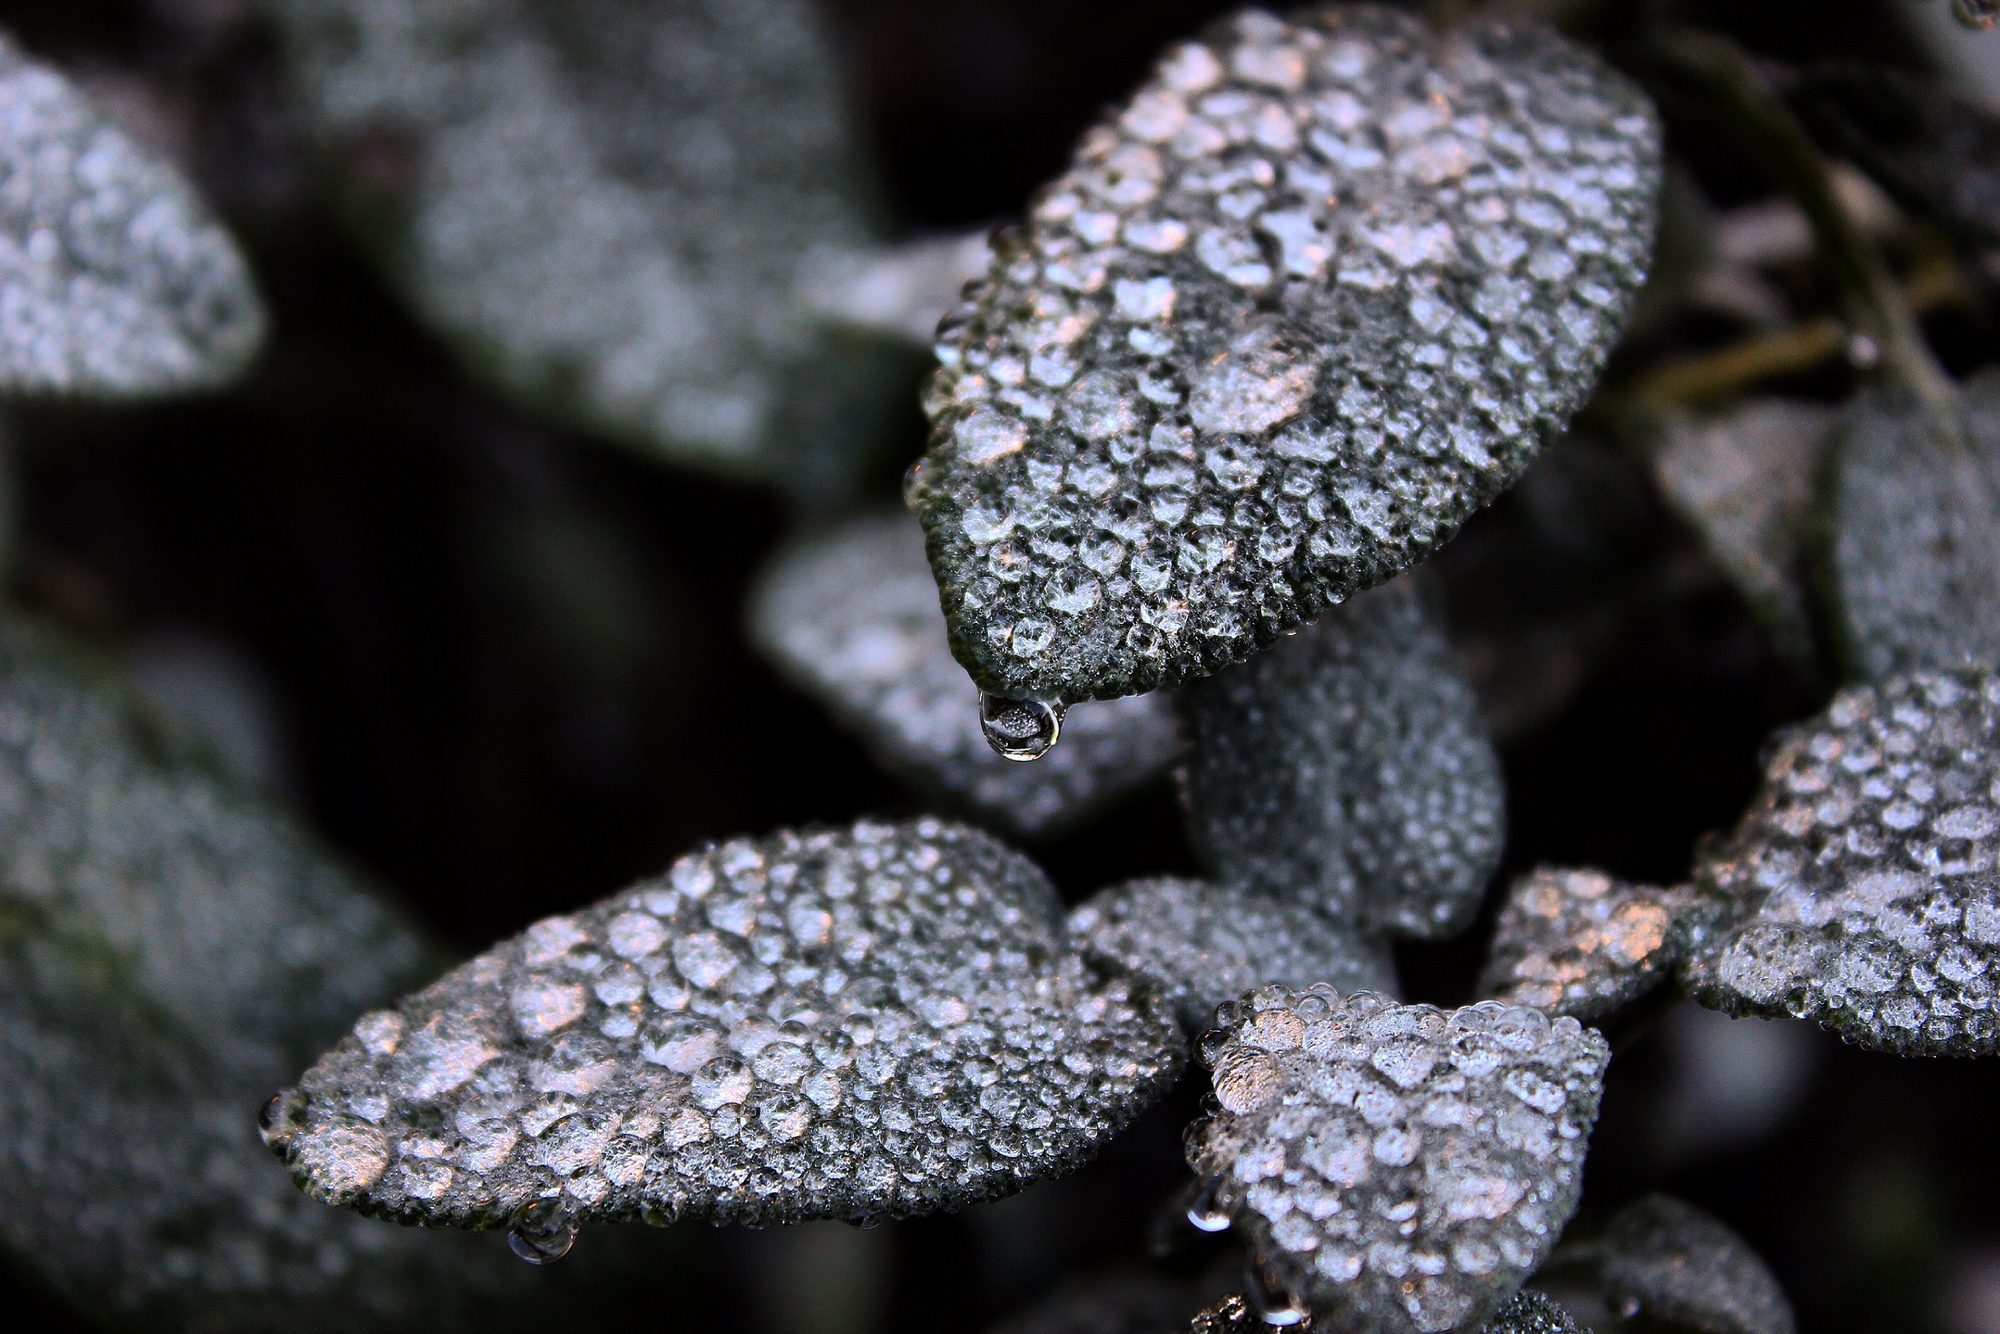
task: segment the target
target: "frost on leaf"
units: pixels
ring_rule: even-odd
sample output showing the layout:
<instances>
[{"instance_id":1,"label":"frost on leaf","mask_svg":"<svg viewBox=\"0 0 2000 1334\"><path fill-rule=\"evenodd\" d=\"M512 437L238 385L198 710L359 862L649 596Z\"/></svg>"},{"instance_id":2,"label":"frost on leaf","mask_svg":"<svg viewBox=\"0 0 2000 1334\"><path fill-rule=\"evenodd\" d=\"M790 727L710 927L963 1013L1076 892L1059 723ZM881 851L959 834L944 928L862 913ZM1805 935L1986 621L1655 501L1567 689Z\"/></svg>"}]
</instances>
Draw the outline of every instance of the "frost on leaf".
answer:
<instances>
[{"instance_id":1,"label":"frost on leaf","mask_svg":"<svg viewBox=\"0 0 2000 1334\"><path fill-rule=\"evenodd\" d=\"M1770 399L1750 401L1725 413L1704 417L1678 416L1669 422L1652 465L1665 499L1698 531L1715 563L1734 584L1786 659L1814 671L1816 656L1805 570L1813 495L1821 455L1836 414L1815 403Z\"/></svg>"},{"instance_id":2,"label":"frost on leaf","mask_svg":"<svg viewBox=\"0 0 2000 1334\"><path fill-rule=\"evenodd\" d=\"M1474 696L1456 673L1442 629L1419 590L1407 579L1357 597L1267 653L1183 691L1191 750L1181 774L1195 848L1216 877L1308 905L1367 935L1451 936L1469 924L1503 847L1504 799L1500 769Z\"/></svg>"},{"instance_id":3,"label":"frost on leaf","mask_svg":"<svg viewBox=\"0 0 2000 1334\"><path fill-rule=\"evenodd\" d=\"M2000 664L2000 375L1984 374L1965 385L1963 427L1969 450L1937 432L1923 407L1883 395L1864 396L1849 406L1837 440L1831 503L1831 562L1849 655L1860 676L1876 680L1895 672L1991 668Z\"/></svg>"},{"instance_id":4,"label":"frost on leaf","mask_svg":"<svg viewBox=\"0 0 2000 1334\"><path fill-rule=\"evenodd\" d=\"M799 542L778 557L752 597L751 635L768 659L870 742L885 765L924 787L1024 837L1052 833L1166 771L1178 748L1178 723L1170 699L1158 694L1075 705L1062 722L1062 743L1033 765L1014 763L997 756L981 730L977 691L952 656L918 525L905 513L860 516Z\"/></svg>"},{"instance_id":5,"label":"frost on leaf","mask_svg":"<svg viewBox=\"0 0 2000 1334\"><path fill-rule=\"evenodd\" d=\"M26 57L11 39L0 33L0 259L0 392L117 396L142 395L208 387L227 380L243 368L261 343L265 319L244 261L227 233L176 171L141 150L55 71Z\"/></svg>"},{"instance_id":6,"label":"frost on leaf","mask_svg":"<svg viewBox=\"0 0 2000 1334\"><path fill-rule=\"evenodd\" d=\"M14 623L0 621L0 1015L0 1240L10 1260L104 1322L169 1328L461 1330L536 1298L525 1267L484 1241L391 1230L306 1200L256 1143L250 1120L270 1091L363 1010L419 979L431 961L419 941L287 820L229 784L88 668Z\"/></svg>"},{"instance_id":7,"label":"frost on leaf","mask_svg":"<svg viewBox=\"0 0 2000 1334\"><path fill-rule=\"evenodd\" d=\"M1239 888L1175 878L1138 880L1103 890L1070 913L1069 931L1080 947L1155 981L1190 1032L1208 1027L1218 1005L1270 982L1303 987L1321 981L1344 993L1362 990L1395 994L1398 988L1393 960L1384 944L1364 941L1314 909Z\"/></svg>"},{"instance_id":8,"label":"frost on leaf","mask_svg":"<svg viewBox=\"0 0 2000 1334\"><path fill-rule=\"evenodd\" d=\"M1633 1203L1614 1217L1603 1238L1584 1250L1596 1259L1607 1305L1646 1325L1700 1331L1704 1334L1795 1334L1797 1324L1790 1303L1767 1266L1737 1234L1698 1208L1660 1194Z\"/></svg>"},{"instance_id":9,"label":"frost on leaf","mask_svg":"<svg viewBox=\"0 0 2000 1334\"><path fill-rule=\"evenodd\" d=\"M1330 1327L1358 1334L1432 1334L1476 1325L1501 1305L1545 1259L1578 1201L1586 1137L1595 1119L1610 1050L1601 1036L1570 1019L1488 1001L1456 1011L1395 1004L1379 996L1271 987L1226 1007L1200 1045L1220 1110L1188 1132L1190 1163L1251 1246L1256 1263Z\"/></svg>"},{"instance_id":10,"label":"frost on leaf","mask_svg":"<svg viewBox=\"0 0 2000 1334\"><path fill-rule=\"evenodd\" d=\"M1038 195L1025 228L1003 239L977 299L940 329L941 367L927 391L933 445L912 501L925 525L957 656L986 691L1067 701L1135 693L1205 675L1250 654L1334 602L1422 559L1522 471L1588 394L1644 273L1658 176L1659 127L1643 95L1584 51L1539 28L1488 25L1436 37L1415 16L1359 4L1304 11L1288 23L1253 9L1172 50L1123 110L1085 136L1070 169Z\"/></svg>"},{"instance_id":11,"label":"frost on leaf","mask_svg":"<svg viewBox=\"0 0 2000 1334\"><path fill-rule=\"evenodd\" d=\"M1679 958L1683 943L1681 919L1694 908L1692 891L1628 884L1595 870L1569 870L1544 867L1514 882L1499 915L1489 958L1478 988L1480 995L1592 1022L1638 999L1662 982Z\"/></svg>"},{"instance_id":12,"label":"frost on leaf","mask_svg":"<svg viewBox=\"0 0 2000 1334\"><path fill-rule=\"evenodd\" d=\"M267 1138L310 1194L385 1217L474 1228L530 1221L536 1233L594 1221L696 1217L759 1224L938 1210L999 1196L1075 1165L1136 1115L1179 1071L1182 1045L1168 1013L1141 984L1103 973L1064 948L1059 900L1034 865L978 831L929 820L736 840L681 859L668 874L572 915L547 919L389 1010L369 1015L289 1093Z\"/></svg>"},{"instance_id":13,"label":"frost on leaf","mask_svg":"<svg viewBox=\"0 0 2000 1334\"><path fill-rule=\"evenodd\" d=\"M1842 691L1824 714L1781 735L1758 798L1731 837L1704 848L1693 871L1696 885L1721 919L1698 933L1682 979L1701 1004L1730 1013L1814 1019L1862 1046L1905 1054L1982 1055L1996 1052L1995 972L2000 963L2000 878L1994 874L2000 831L2000 675L1963 673L1907 675Z\"/></svg>"},{"instance_id":14,"label":"frost on leaf","mask_svg":"<svg viewBox=\"0 0 2000 1334\"><path fill-rule=\"evenodd\" d=\"M351 211L413 303L478 368L515 394L582 425L678 460L811 492L841 483L877 424L900 376L872 348L824 334L807 296L824 264L848 261L870 242L864 177L848 128L834 56L809 4L793 0L273 0L293 53L308 120L341 168Z\"/></svg>"}]
</instances>

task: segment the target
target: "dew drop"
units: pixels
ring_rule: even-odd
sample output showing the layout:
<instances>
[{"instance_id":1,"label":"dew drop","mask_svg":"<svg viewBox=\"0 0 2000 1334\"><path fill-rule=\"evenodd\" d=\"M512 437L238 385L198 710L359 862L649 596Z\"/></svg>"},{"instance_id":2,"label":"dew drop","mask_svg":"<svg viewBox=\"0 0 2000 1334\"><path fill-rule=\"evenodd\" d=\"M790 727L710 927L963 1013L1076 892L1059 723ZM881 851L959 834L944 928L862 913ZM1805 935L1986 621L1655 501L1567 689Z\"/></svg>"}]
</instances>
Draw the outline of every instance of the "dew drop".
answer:
<instances>
[{"instance_id":1,"label":"dew drop","mask_svg":"<svg viewBox=\"0 0 2000 1334\"><path fill-rule=\"evenodd\" d=\"M879 1226L880 1220L879 1215L863 1213L844 1220L858 1230L866 1231L875 1229Z\"/></svg>"},{"instance_id":2,"label":"dew drop","mask_svg":"<svg viewBox=\"0 0 2000 1334\"><path fill-rule=\"evenodd\" d=\"M1977 30L1989 30L2000 17L2000 3L1995 0L1952 0L1952 9L1954 16L1962 26Z\"/></svg>"},{"instance_id":3,"label":"dew drop","mask_svg":"<svg viewBox=\"0 0 2000 1334\"><path fill-rule=\"evenodd\" d=\"M1267 1263L1261 1262L1259 1257L1251 1256L1246 1262L1246 1296L1262 1322L1269 1327L1280 1328L1309 1325L1311 1318L1310 1308L1298 1297L1276 1281Z\"/></svg>"},{"instance_id":4,"label":"dew drop","mask_svg":"<svg viewBox=\"0 0 2000 1334\"><path fill-rule=\"evenodd\" d=\"M1226 1230L1233 1220L1232 1211L1225 1206L1221 1198L1221 1182L1212 1177L1195 1184L1190 1192L1185 1212L1188 1222L1195 1228L1206 1233L1214 1233Z\"/></svg>"},{"instance_id":5,"label":"dew drop","mask_svg":"<svg viewBox=\"0 0 2000 1334\"><path fill-rule=\"evenodd\" d=\"M555 1200L543 1200L523 1211L508 1234L509 1249L521 1260L537 1266L553 1263L562 1258L572 1249L579 1228L568 1213Z\"/></svg>"},{"instance_id":6,"label":"dew drop","mask_svg":"<svg viewBox=\"0 0 2000 1334\"><path fill-rule=\"evenodd\" d=\"M1033 699L1015 700L982 693L980 700L981 728L992 749L1004 759L1017 762L1029 762L1040 758L1056 745L1059 740L1063 715L1061 707Z\"/></svg>"}]
</instances>

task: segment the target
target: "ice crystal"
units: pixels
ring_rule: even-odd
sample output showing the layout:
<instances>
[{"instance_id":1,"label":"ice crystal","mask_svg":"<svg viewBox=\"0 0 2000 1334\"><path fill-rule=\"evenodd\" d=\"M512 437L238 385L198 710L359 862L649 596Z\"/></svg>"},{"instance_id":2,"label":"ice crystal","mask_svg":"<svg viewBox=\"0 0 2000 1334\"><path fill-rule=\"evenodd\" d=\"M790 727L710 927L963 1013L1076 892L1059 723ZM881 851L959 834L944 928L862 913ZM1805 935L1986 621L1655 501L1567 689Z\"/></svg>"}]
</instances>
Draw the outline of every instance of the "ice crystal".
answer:
<instances>
[{"instance_id":1,"label":"ice crystal","mask_svg":"<svg viewBox=\"0 0 2000 1334\"><path fill-rule=\"evenodd\" d=\"M57 72L26 57L12 39L0 33L0 351L0 391L126 396L201 388L223 382L241 370L261 343L265 320L245 264L230 237L177 172L140 149Z\"/></svg>"},{"instance_id":2,"label":"ice crystal","mask_svg":"<svg viewBox=\"0 0 2000 1334\"><path fill-rule=\"evenodd\" d=\"M1790 1303L1766 1265L1737 1234L1699 1209L1666 1196L1650 1195L1619 1212L1594 1250L1599 1257L1600 1275L1610 1306L1648 1324L1715 1334L1795 1334L1797 1324Z\"/></svg>"},{"instance_id":3,"label":"ice crystal","mask_svg":"<svg viewBox=\"0 0 2000 1334\"><path fill-rule=\"evenodd\" d=\"M1700 1003L1730 1013L1811 1018L1864 1046L1909 1054L1981 1055L1996 1052L1995 973L2000 961L2000 880L1994 872L2000 817L2000 675L1962 673L1906 675L1842 691L1824 714L1781 735L1756 801L1731 837L1707 847L1697 861L1693 879L1723 919L1700 933L1682 976Z\"/></svg>"},{"instance_id":4,"label":"ice crystal","mask_svg":"<svg viewBox=\"0 0 2000 1334\"><path fill-rule=\"evenodd\" d=\"M328 1209L300 1195L257 1145L248 1119L270 1090L364 1009L417 980L430 960L418 940L286 819L216 776L204 761L89 669L13 623L0 623L0 1014L0 1237L13 1260L99 1319L176 1328L457 1330L480 1325L477 1315L536 1301L522 1269L489 1242L401 1232Z\"/></svg>"},{"instance_id":5,"label":"ice crystal","mask_svg":"<svg viewBox=\"0 0 2000 1334\"><path fill-rule=\"evenodd\" d=\"M1725 413L1704 417L1678 416L1670 422L1652 465L1665 498L1700 534L1717 566L1736 586L1787 659L1804 666L1816 660L1804 565L1811 525L1813 490L1834 412L1819 404L1770 399L1750 401Z\"/></svg>"},{"instance_id":6,"label":"ice crystal","mask_svg":"<svg viewBox=\"0 0 2000 1334\"><path fill-rule=\"evenodd\" d=\"M371 1013L287 1095L266 1137L310 1194L382 1216L463 1226L513 1225L543 1236L589 1221L691 1217L758 1223L925 1212L999 1196L1076 1164L1140 1111L1178 1072L1182 1049L1168 1013L1143 984L1098 970L1064 948L1059 900L1029 861L975 830L927 819L733 841L683 858L666 874L573 915L549 918L389 1010Z\"/></svg>"},{"instance_id":7,"label":"ice crystal","mask_svg":"<svg viewBox=\"0 0 2000 1334\"><path fill-rule=\"evenodd\" d=\"M844 723L868 739L886 766L1019 835L1051 833L1165 771L1178 749L1178 726L1171 701L1163 693L1082 704L1066 711L1060 744L1034 765L1010 762L995 754L982 732L976 689L951 655L935 585L924 557L922 531L906 513L862 515L798 542L777 557L751 601L751 632L760 649L792 680L824 702Z\"/></svg>"},{"instance_id":8,"label":"ice crystal","mask_svg":"<svg viewBox=\"0 0 2000 1334\"><path fill-rule=\"evenodd\" d=\"M475 364L518 395L638 446L737 475L766 476L805 491L837 483L879 420L895 373L868 350L821 333L807 294L825 262L845 261L869 242L862 185L831 54L804 0L299 0L269 0L289 36L310 121L345 170L350 204L414 303Z\"/></svg>"},{"instance_id":9,"label":"ice crystal","mask_svg":"<svg viewBox=\"0 0 2000 1334\"><path fill-rule=\"evenodd\" d=\"M1832 502L1832 564L1849 656L1861 676L1876 680L1895 672L2000 667L2000 373L1977 376L1965 386L1964 446L1938 430L1922 405L1884 395L1866 395L1849 406L1838 439Z\"/></svg>"},{"instance_id":10,"label":"ice crystal","mask_svg":"<svg viewBox=\"0 0 2000 1334\"><path fill-rule=\"evenodd\" d=\"M1001 240L986 284L940 331L941 368L927 390L933 442L912 501L925 524L957 655L984 690L1066 701L1134 693L1204 675L1250 654L1335 601L1417 562L1516 477L1588 393L1644 273L1658 173L1658 125L1643 95L1584 51L1539 28L1487 24L1436 37L1413 15L1356 4L1305 11L1286 22L1252 9L1171 50L1125 107L1084 137L1070 170L1037 195L1026 227Z\"/></svg>"},{"instance_id":11,"label":"ice crystal","mask_svg":"<svg viewBox=\"0 0 2000 1334\"><path fill-rule=\"evenodd\" d=\"M1192 841L1216 877L1320 908L1335 920L1368 934L1450 936L1468 925L1503 846L1504 800L1499 766L1473 696L1454 670L1441 626L1415 585L1407 579L1357 597L1267 653L1183 691L1191 751L1182 771Z\"/></svg>"},{"instance_id":12,"label":"ice crystal","mask_svg":"<svg viewBox=\"0 0 2000 1334\"><path fill-rule=\"evenodd\" d=\"M1103 890L1071 912L1068 930L1081 947L1154 980L1178 1011L1183 1026L1194 1032L1209 1025L1219 1004L1270 982L1303 987L1321 981L1344 993L1361 990L1392 994L1398 991L1394 964L1385 945L1362 940L1313 909L1243 889L1175 878L1138 880Z\"/></svg>"},{"instance_id":13,"label":"ice crystal","mask_svg":"<svg viewBox=\"0 0 2000 1334\"><path fill-rule=\"evenodd\" d=\"M1692 891L1628 884L1595 870L1568 870L1545 867L1515 881L1500 912L1488 962L1478 988L1481 995L1587 1021L1604 1017L1639 998L1663 980L1679 958L1684 927L1678 921L1694 908Z\"/></svg>"},{"instance_id":14,"label":"ice crystal","mask_svg":"<svg viewBox=\"0 0 2000 1334\"><path fill-rule=\"evenodd\" d=\"M1298 991L1272 986L1224 1009L1200 1045L1220 1110L1188 1132L1189 1160L1250 1243L1260 1265L1331 1327L1358 1334L1429 1334L1476 1325L1503 1303L1550 1252L1580 1193L1586 1137L1595 1119L1610 1050L1601 1036L1570 1019L1488 1001L1449 1013L1429 1006L1403 1006L1367 993L1345 998L1324 987Z\"/></svg>"}]
</instances>

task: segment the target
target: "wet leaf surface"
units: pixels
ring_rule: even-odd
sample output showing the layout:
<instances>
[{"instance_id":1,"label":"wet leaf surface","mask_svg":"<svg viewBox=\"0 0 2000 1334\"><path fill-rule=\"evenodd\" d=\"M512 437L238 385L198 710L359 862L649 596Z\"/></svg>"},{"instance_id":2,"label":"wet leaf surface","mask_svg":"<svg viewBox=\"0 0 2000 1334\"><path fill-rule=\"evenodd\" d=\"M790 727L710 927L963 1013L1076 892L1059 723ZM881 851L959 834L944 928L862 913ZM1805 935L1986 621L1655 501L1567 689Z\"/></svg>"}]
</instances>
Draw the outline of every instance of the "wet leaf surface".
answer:
<instances>
[{"instance_id":1,"label":"wet leaf surface","mask_svg":"<svg viewBox=\"0 0 2000 1334\"><path fill-rule=\"evenodd\" d=\"M1797 1324L1789 1302L1763 1260L1734 1232L1699 1209L1670 1197L1652 1194L1616 1214L1598 1247L1605 1291L1614 1309L1633 1312L1628 1318L1704 1334L1795 1334Z\"/></svg>"},{"instance_id":2,"label":"wet leaf surface","mask_svg":"<svg viewBox=\"0 0 2000 1334\"><path fill-rule=\"evenodd\" d=\"M1611 1014L1665 981L1684 947L1680 918L1695 906L1693 891L1629 884L1597 871L1544 867L1514 881L1501 908L1487 965L1478 985L1479 995L1589 1022Z\"/></svg>"}]
</instances>

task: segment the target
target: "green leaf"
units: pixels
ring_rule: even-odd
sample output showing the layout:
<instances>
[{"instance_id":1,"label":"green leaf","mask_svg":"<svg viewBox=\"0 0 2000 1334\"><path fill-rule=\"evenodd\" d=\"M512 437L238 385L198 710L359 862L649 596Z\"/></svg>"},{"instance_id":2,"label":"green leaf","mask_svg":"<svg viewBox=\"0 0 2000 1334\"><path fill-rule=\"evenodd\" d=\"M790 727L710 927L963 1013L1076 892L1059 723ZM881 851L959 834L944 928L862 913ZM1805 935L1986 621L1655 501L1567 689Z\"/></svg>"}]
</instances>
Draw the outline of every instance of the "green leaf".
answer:
<instances>
[{"instance_id":1,"label":"green leaf","mask_svg":"<svg viewBox=\"0 0 2000 1334\"><path fill-rule=\"evenodd\" d=\"M867 739L881 762L920 788L1021 836L1047 835L1073 825L1136 787L1161 776L1177 754L1180 733L1172 702L1163 693L1077 705L1062 720L1062 743L1033 765L1010 762L995 753L982 732L978 693L952 655L918 524L904 512L868 513L808 535L778 554L753 593L749 617L752 641L791 681L820 700L842 723Z\"/></svg>"},{"instance_id":2,"label":"green leaf","mask_svg":"<svg viewBox=\"0 0 2000 1334\"><path fill-rule=\"evenodd\" d=\"M1588 1022L1608 1016L1664 982L1685 950L1685 917L1696 908L1693 891L1629 884L1597 871L1543 867L1513 883L1501 908L1489 957L1478 987L1478 995Z\"/></svg>"},{"instance_id":3,"label":"green leaf","mask_svg":"<svg viewBox=\"0 0 2000 1334\"><path fill-rule=\"evenodd\" d=\"M1458 675L1437 617L1415 584L1407 580L1358 596L1274 649L1182 692L1191 750L1181 772L1193 843L1214 877L1315 908L1363 935L1450 936L1469 925L1503 847L1504 799L1500 769L1475 698Z\"/></svg>"},{"instance_id":4,"label":"green leaf","mask_svg":"<svg viewBox=\"0 0 2000 1334\"><path fill-rule=\"evenodd\" d=\"M390 1009L367 1016L287 1094L266 1138L311 1195L385 1217L465 1227L506 1227L560 1244L582 1222L689 1217L755 1223L929 1212L998 1197L1075 1165L1139 1113L1179 1072L1183 1049L1167 1011L1142 984L1097 970L1063 947L1059 900L1030 861L973 829L927 820L736 840L684 858L667 874L572 915L547 919Z\"/></svg>"},{"instance_id":5,"label":"green leaf","mask_svg":"<svg viewBox=\"0 0 2000 1334\"><path fill-rule=\"evenodd\" d=\"M847 483L909 372L867 341L828 336L809 303L827 265L845 268L873 242L868 183L848 126L836 57L804 0L738 0L702 6L667 0L271 0L291 49L308 121L341 170L349 211L414 306L479 371L526 402L659 456L816 495Z\"/></svg>"},{"instance_id":6,"label":"green leaf","mask_svg":"<svg viewBox=\"0 0 2000 1334\"><path fill-rule=\"evenodd\" d=\"M1219 1004L1271 982L1303 987L1321 981L1344 993L1366 990L1394 996L1399 992L1393 958L1383 944L1363 941L1314 909L1237 888L1175 878L1136 880L1101 891L1070 913L1069 932L1084 950L1153 980L1177 1011L1183 1027L1195 1033L1209 1026Z\"/></svg>"},{"instance_id":7,"label":"green leaf","mask_svg":"<svg viewBox=\"0 0 2000 1334\"><path fill-rule=\"evenodd\" d=\"M1226 1007L1200 1045L1220 1110L1188 1131L1188 1154L1218 1217L1231 1218L1252 1249L1254 1266L1330 1327L1356 1334L1403 1334L1476 1326L1503 1304L1546 1257L1579 1198L1585 1142L1596 1117L1609 1050L1602 1036L1570 1019L1488 1002L1454 1011L1395 1004L1377 996L1269 987Z\"/></svg>"},{"instance_id":8,"label":"green leaf","mask_svg":"<svg viewBox=\"0 0 2000 1334\"><path fill-rule=\"evenodd\" d=\"M1942 429L1923 405L1884 393L1865 394L1847 406L1839 431L1830 490L1831 566L1848 658L1858 675L1875 681L1898 672L1992 668L2000 663L2000 376L1988 372L1965 384L1961 420L1964 444Z\"/></svg>"},{"instance_id":9,"label":"green leaf","mask_svg":"<svg viewBox=\"0 0 2000 1334\"><path fill-rule=\"evenodd\" d=\"M1491 24L1436 36L1416 17L1380 6L1346 5L1306 11L1289 23L1253 9L1172 50L1126 107L1084 137L1070 170L1039 193L1025 228L1000 239L988 281L940 333L942 367L926 392L933 446L913 487L957 655L984 691L1068 703L1176 685L1247 657L1326 607L1419 561L1518 476L1588 394L1644 274L1659 174L1659 126L1643 95L1585 51L1538 27Z\"/></svg>"},{"instance_id":10,"label":"green leaf","mask_svg":"<svg viewBox=\"0 0 2000 1334\"><path fill-rule=\"evenodd\" d=\"M1909 1055L1990 1055L2000 1050L1993 1011L1996 964L2000 964L2000 902L1991 877L2000 836L1994 785L2000 774L2000 678L1986 672L1900 676L1842 691L1823 715L1779 734L1759 795L1733 834L1702 847L1692 876L1716 920L1696 931L1682 980L1701 1004L1732 1014L1813 1019L1863 1047Z\"/></svg>"},{"instance_id":11,"label":"green leaf","mask_svg":"<svg viewBox=\"0 0 2000 1334\"><path fill-rule=\"evenodd\" d=\"M126 397L208 388L238 375L261 345L266 322L244 261L231 239L178 172L143 151L90 104L70 82L0 33L0 162L5 178L0 207L0 392Z\"/></svg>"}]
</instances>

